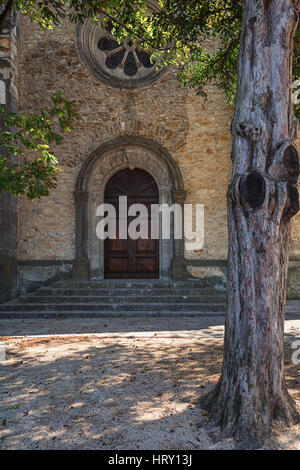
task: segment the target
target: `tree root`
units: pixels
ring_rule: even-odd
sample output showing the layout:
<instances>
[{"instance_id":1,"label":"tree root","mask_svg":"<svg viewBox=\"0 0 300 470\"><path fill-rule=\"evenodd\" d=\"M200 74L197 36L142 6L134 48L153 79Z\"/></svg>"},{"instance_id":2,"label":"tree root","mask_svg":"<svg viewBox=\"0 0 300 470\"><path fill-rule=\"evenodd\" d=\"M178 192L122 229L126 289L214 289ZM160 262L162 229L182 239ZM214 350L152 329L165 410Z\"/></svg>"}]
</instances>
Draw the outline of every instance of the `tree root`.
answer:
<instances>
[{"instance_id":1,"label":"tree root","mask_svg":"<svg viewBox=\"0 0 300 470\"><path fill-rule=\"evenodd\" d=\"M221 397L220 391L221 387L218 383L213 389L208 391L202 395L199 400L199 404L208 414L211 423L219 427L220 431L218 441L226 438L233 438L235 442L235 449L256 449L265 445L271 435L275 422L283 422L289 427L300 422L300 417L293 399L286 390L275 402L270 400L269 408L263 413L258 409L255 413L247 412L236 413L233 409L235 405L234 401L228 399L224 396ZM242 410L242 405L239 409Z\"/></svg>"}]
</instances>

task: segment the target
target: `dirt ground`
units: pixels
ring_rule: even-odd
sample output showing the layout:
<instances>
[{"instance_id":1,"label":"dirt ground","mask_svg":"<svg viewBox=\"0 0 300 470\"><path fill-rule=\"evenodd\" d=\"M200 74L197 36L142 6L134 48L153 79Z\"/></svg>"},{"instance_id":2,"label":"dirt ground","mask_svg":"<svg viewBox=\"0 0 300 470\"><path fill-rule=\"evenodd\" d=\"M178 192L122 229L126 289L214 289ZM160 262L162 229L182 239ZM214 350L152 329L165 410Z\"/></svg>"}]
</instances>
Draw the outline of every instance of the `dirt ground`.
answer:
<instances>
[{"instance_id":1,"label":"dirt ground","mask_svg":"<svg viewBox=\"0 0 300 470\"><path fill-rule=\"evenodd\" d=\"M216 430L210 427L198 404L199 396L217 381L222 361L223 318L158 318L154 319L42 320L0 320L0 353L6 357L0 364L0 449L100 449L111 450L164 449L168 450L223 449L234 448L231 440L216 441ZM300 320L286 321L286 376L289 390L300 406L300 383L299 366L293 365L291 359L293 341L300 340ZM266 449L300 449L300 425L288 429L277 427Z\"/></svg>"}]
</instances>

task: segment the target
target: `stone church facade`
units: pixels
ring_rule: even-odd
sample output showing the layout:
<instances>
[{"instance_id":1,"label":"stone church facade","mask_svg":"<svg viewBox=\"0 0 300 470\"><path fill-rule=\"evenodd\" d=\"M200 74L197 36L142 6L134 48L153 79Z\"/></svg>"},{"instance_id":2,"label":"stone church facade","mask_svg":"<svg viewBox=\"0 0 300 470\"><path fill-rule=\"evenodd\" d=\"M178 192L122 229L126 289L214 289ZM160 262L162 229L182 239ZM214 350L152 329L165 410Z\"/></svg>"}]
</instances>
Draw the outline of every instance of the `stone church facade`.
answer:
<instances>
[{"instance_id":1,"label":"stone church facade","mask_svg":"<svg viewBox=\"0 0 300 470\"><path fill-rule=\"evenodd\" d=\"M107 186L114 176L125 170L146 172L156 183L160 203L176 203L205 204L205 239L203 249L187 251L182 240L158 240L157 261L158 277L165 279L184 279L188 277L208 277L215 283L224 284L226 276L227 250L226 193L231 173L231 146L230 125L233 109L227 104L221 91L211 85L208 90L208 98L206 103L191 90L180 87L174 68L156 70L148 60L147 54L139 52L135 44L128 40L118 45L97 26L87 23L78 26L65 22L51 31L43 31L36 25L32 25L27 18L14 16L1 36L1 102L11 111L38 111L41 106L48 105L50 97L58 88L70 99L76 100L82 120L76 123L74 131L65 135L62 145L51 149L58 158L61 169L57 188L47 197L30 202L24 197L15 198L6 193L0 195L0 266L1 300L12 298L18 293L58 278L87 279L102 279L105 275L105 244L96 237L96 207L104 201ZM290 257L289 293L294 296L300 291L298 284L300 269L300 215L294 221Z\"/></svg>"}]
</instances>

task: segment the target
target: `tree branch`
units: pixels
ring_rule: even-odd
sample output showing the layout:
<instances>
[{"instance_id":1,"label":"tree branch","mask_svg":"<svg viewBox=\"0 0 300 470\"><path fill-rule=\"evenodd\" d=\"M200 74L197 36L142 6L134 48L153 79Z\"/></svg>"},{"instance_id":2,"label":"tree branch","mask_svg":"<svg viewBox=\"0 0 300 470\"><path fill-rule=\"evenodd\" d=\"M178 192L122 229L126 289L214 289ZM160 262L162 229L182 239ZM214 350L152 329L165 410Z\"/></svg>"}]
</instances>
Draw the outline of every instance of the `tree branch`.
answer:
<instances>
[{"instance_id":1,"label":"tree branch","mask_svg":"<svg viewBox=\"0 0 300 470\"><path fill-rule=\"evenodd\" d=\"M149 46L153 47L150 41L143 37L144 36L138 35L136 38L135 34L132 29L127 27L124 23L120 21L101 8L100 11L103 12L101 13L112 21L116 23L120 26L124 28L127 32L137 39L139 39L145 43L151 45ZM160 48L156 48L154 49L162 51L165 50L169 50L178 49L174 47L169 46L171 47Z\"/></svg>"}]
</instances>

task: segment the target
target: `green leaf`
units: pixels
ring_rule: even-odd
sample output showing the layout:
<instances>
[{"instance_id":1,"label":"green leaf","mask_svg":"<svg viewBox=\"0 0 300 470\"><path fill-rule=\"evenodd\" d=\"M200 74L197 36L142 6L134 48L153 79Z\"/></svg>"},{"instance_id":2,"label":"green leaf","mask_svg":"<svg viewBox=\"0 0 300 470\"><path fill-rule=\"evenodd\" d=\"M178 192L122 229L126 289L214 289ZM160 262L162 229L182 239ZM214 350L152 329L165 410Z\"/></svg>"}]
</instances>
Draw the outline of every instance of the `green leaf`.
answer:
<instances>
[{"instance_id":1,"label":"green leaf","mask_svg":"<svg viewBox=\"0 0 300 470\"><path fill-rule=\"evenodd\" d=\"M58 91L51 97L52 107L40 109L40 114L30 113L6 113L2 107L0 113L7 127L0 137L0 145L15 157L21 157L30 152L30 156L36 154L29 162L25 159L19 163L12 165L7 158L0 156L0 192L9 191L15 195L26 195L30 200L44 196L48 196L51 189L55 188L57 184L57 176L60 170L57 158L50 151L50 144L60 145L63 140L63 136L55 131L57 118L62 131L67 132L73 130L73 123L81 118L74 108L75 103L65 98L62 92Z\"/></svg>"}]
</instances>

